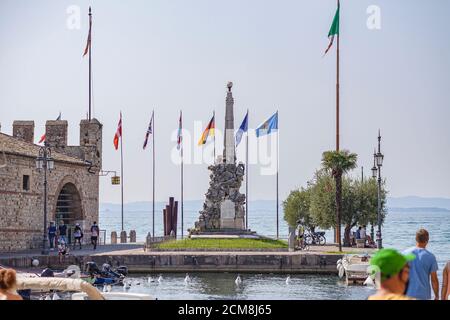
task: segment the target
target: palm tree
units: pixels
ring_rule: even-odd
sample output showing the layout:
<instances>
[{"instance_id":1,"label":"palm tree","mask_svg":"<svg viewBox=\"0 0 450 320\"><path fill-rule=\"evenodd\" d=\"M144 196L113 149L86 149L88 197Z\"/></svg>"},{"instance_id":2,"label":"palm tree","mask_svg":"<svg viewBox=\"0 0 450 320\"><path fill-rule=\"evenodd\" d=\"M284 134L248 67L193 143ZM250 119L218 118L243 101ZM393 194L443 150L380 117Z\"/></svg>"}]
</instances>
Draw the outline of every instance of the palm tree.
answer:
<instances>
[{"instance_id":1,"label":"palm tree","mask_svg":"<svg viewBox=\"0 0 450 320\"><path fill-rule=\"evenodd\" d=\"M343 150L339 151L327 151L323 153L322 160L322 165L325 169L330 171L335 180L336 188L336 213L337 235L339 247L339 251L342 252L341 225L342 185L342 175L355 168L357 160L357 154L351 153L347 150Z\"/></svg>"}]
</instances>

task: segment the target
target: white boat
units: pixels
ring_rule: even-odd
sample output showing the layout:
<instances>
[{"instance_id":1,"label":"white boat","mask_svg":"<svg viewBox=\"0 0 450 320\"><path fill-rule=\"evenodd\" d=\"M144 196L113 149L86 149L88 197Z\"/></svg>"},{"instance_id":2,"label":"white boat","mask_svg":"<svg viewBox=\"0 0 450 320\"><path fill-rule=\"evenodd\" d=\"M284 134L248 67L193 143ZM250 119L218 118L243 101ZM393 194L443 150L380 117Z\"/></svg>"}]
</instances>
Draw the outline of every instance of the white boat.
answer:
<instances>
[{"instance_id":1,"label":"white boat","mask_svg":"<svg viewBox=\"0 0 450 320\"><path fill-rule=\"evenodd\" d=\"M28 274L26 275L17 274L17 290L29 290L41 292L48 292L52 291L65 292L76 292L71 295L71 300L155 300L152 296L145 294L122 292L101 292L91 284L81 279L61 278L51 278L33 277Z\"/></svg>"},{"instance_id":2,"label":"white boat","mask_svg":"<svg viewBox=\"0 0 450 320\"><path fill-rule=\"evenodd\" d=\"M150 295L146 294L137 293L111 292L103 292L102 295L105 299L106 300L156 300L155 298ZM74 300L91 300L89 296L85 293L76 293L72 294L71 299Z\"/></svg>"},{"instance_id":3,"label":"white boat","mask_svg":"<svg viewBox=\"0 0 450 320\"><path fill-rule=\"evenodd\" d=\"M337 261L337 265L338 275L341 279L345 276L347 286L348 285L365 285L365 283L370 274L368 270L370 266L369 262L370 260L370 256L366 254L355 254L353 255L346 255L341 259Z\"/></svg>"}]
</instances>

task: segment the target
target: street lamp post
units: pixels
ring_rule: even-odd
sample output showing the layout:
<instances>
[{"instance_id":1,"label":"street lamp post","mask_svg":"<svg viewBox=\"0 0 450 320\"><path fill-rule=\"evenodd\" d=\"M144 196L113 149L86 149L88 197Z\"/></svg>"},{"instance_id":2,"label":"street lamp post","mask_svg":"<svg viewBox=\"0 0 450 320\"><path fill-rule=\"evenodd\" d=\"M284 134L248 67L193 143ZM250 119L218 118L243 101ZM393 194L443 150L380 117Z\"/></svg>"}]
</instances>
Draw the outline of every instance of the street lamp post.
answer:
<instances>
[{"instance_id":1,"label":"street lamp post","mask_svg":"<svg viewBox=\"0 0 450 320\"><path fill-rule=\"evenodd\" d=\"M47 244L48 240L47 235L47 170L50 171L54 169L54 162L51 156L51 149L46 142L45 145L40 148L38 157L36 159L36 167L39 171L44 170L44 219L43 236L43 240L42 255L46 255L49 253L47 249Z\"/></svg>"},{"instance_id":2,"label":"street lamp post","mask_svg":"<svg viewBox=\"0 0 450 320\"><path fill-rule=\"evenodd\" d=\"M376 155L376 150L374 150L374 161L372 169L371 168L372 174L372 178L375 179L377 178L377 172L378 170L376 166L376 159L375 161ZM371 238L372 240L375 239L374 232L374 223L375 222L371 221ZM378 197L377 198L378 200Z\"/></svg>"},{"instance_id":3,"label":"street lamp post","mask_svg":"<svg viewBox=\"0 0 450 320\"><path fill-rule=\"evenodd\" d=\"M377 189L378 193L377 216L377 220L378 228L376 236L377 238L377 245L378 249L382 249L382 244L381 221L381 168L383 164L384 156L381 152L381 135L379 130L378 139L378 152L374 154L374 168L372 168L373 176L375 179L376 175L377 172L378 176L378 187Z\"/></svg>"}]
</instances>

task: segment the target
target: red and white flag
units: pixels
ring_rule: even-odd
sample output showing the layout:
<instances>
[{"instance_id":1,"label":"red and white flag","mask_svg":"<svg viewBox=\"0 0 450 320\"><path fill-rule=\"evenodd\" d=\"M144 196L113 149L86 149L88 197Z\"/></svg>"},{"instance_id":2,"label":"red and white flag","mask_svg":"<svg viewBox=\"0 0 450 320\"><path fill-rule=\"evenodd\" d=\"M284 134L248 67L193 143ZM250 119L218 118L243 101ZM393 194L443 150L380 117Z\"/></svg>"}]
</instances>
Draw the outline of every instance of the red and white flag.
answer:
<instances>
[{"instance_id":1,"label":"red and white flag","mask_svg":"<svg viewBox=\"0 0 450 320\"><path fill-rule=\"evenodd\" d=\"M89 30L87 42L83 56L83 57L90 51L91 47L91 38L92 22L92 18L91 7L89 7Z\"/></svg>"},{"instance_id":2,"label":"red and white flag","mask_svg":"<svg viewBox=\"0 0 450 320\"><path fill-rule=\"evenodd\" d=\"M122 115L120 112L120 119L118 125L117 130L114 137L114 141L113 141L115 149L117 150L119 145L119 140L122 136Z\"/></svg>"}]
</instances>

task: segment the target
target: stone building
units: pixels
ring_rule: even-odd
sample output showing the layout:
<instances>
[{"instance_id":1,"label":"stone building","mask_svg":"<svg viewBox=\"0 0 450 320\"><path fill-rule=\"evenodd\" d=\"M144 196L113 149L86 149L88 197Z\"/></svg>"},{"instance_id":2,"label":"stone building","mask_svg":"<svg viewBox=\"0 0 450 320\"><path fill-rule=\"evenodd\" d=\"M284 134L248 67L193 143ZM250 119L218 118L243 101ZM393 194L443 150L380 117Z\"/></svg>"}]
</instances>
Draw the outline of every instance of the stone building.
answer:
<instances>
[{"instance_id":1,"label":"stone building","mask_svg":"<svg viewBox=\"0 0 450 320\"><path fill-rule=\"evenodd\" d=\"M97 119L80 121L80 146L67 146L68 128L67 120L46 121L46 143L51 149L51 156L54 160L54 169L47 173L48 185L48 222L53 221L57 223L62 220L69 226L69 235L75 223L79 222L84 230L85 238L89 238L89 229L93 221L98 221L99 201L99 174L102 164L102 125ZM34 121L13 121L13 136L0 133L0 252L5 252L42 247L44 227L44 171L36 169L36 159L39 153L40 146L33 143L34 139Z\"/></svg>"}]
</instances>

